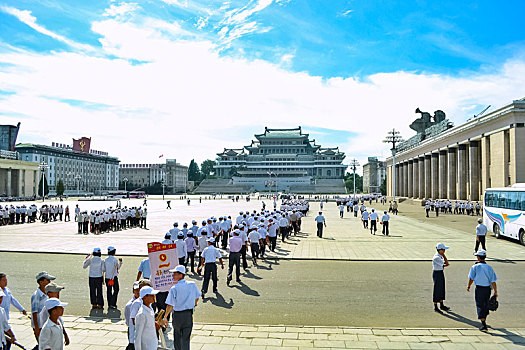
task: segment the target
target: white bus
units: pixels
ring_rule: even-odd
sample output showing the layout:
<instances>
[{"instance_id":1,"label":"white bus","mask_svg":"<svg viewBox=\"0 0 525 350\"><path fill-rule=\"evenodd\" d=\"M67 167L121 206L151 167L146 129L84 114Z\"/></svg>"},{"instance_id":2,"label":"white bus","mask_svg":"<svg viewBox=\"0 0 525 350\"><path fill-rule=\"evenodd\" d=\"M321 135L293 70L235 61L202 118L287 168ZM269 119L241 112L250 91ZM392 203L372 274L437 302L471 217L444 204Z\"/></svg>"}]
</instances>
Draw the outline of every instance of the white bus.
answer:
<instances>
[{"instance_id":1,"label":"white bus","mask_svg":"<svg viewBox=\"0 0 525 350\"><path fill-rule=\"evenodd\" d=\"M503 236L519 240L522 245L525 245L525 184L516 184L511 187L499 188L490 188L485 190L484 201L483 220L489 231L493 232L496 238Z\"/></svg>"}]
</instances>

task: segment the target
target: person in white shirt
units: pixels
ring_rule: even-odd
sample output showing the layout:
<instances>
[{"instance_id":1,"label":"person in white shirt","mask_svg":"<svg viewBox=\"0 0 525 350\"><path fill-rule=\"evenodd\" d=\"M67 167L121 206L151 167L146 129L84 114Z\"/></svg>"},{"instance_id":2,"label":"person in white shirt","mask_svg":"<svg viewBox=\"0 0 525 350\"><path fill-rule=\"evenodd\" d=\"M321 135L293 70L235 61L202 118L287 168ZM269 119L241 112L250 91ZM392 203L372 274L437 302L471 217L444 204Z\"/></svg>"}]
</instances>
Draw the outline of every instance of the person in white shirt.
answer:
<instances>
[{"instance_id":1,"label":"person in white shirt","mask_svg":"<svg viewBox=\"0 0 525 350\"><path fill-rule=\"evenodd\" d=\"M445 250L450 248L442 243L438 243L436 246L437 253L434 255L432 265L433 263L433 278L434 284L433 295L434 311L441 313L441 310L448 311L450 308L444 305L443 303L445 299L445 280L443 271L444 267L450 266L447 258L445 255ZM437 303L440 302L440 309L438 309Z\"/></svg>"},{"instance_id":2,"label":"person in white shirt","mask_svg":"<svg viewBox=\"0 0 525 350\"><path fill-rule=\"evenodd\" d=\"M369 212L365 208L362 212L362 220L364 228L367 229L368 227Z\"/></svg>"},{"instance_id":3,"label":"person in white shirt","mask_svg":"<svg viewBox=\"0 0 525 350\"><path fill-rule=\"evenodd\" d=\"M104 261L102 267L105 274L105 281L107 289L107 293L108 309L117 309L117 301L119 289L119 284L118 280L119 270L122 265L122 258L117 259L115 256L116 250L112 245L108 249L108 257Z\"/></svg>"},{"instance_id":4,"label":"person in white shirt","mask_svg":"<svg viewBox=\"0 0 525 350\"><path fill-rule=\"evenodd\" d=\"M196 241L191 230L189 230L185 242L187 250L188 258L187 257L185 268L189 262L190 264L192 273L195 273L194 267L195 255L197 249L198 249Z\"/></svg>"},{"instance_id":5,"label":"person in white shirt","mask_svg":"<svg viewBox=\"0 0 525 350\"><path fill-rule=\"evenodd\" d=\"M9 345L10 345L16 341L16 338L14 334L11 329L11 327L8 322L8 317L6 312L4 308L0 307L0 349L9 349ZM7 296L4 291L0 289L0 304L3 303L3 299ZM9 337L9 341L6 337L7 334ZM8 342L10 343L8 346Z\"/></svg>"},{"instance_id":6,"label":"person in white shirt","mask_svg":"<svg viewBox=\"0 0 525 350\"><path fill-rule=\"evenodd\" d=\"M210 278L213 280L213 292L216 293L218 292L217 287L217 270L216 261L218 258L221 264L221 268L224 269L224 265L223 261L222 256L219 250L214 246L215 240L214 238L208 238L208 247L203 251L201 260L204 267L204 279L202 287L202 294L203 298L208 289Z\"/></svg>"},{"instance_id":7,"label":"person in white shirt","mask_svg":"<svg viewBox=\"0 0 525 350\"><path fill-rule=\"evenodd\" d=\"M372 209L370 215L370 231L374 236L377 230L377 225L378 215L375 211L375 209Z\"/></svg>"},{"instance_id":8,"label":"person in white shirt","mask_svg":"<svg viewBox=\"0 0 525 350\"><path fill-rule=\"evenodd\" d=\"M93 309L103 309L104 303L102 288L103 282L103 268L102 270L103 261L101 258L101 248L94 248L93 253L87 255L84 262L83 267L85 269L89 267L89 278L90 300Z\"/></svg>"},{"instance_id":9,"label":"person in white shirt","mask_svg":"<svg viewBox=\"0 0 525 350\"><path fill-rule=\"evenodd\" d=\"M326 221L323 215L322 216L322 211L319 211L319 215L314 219L316 221L317 227L317 236L320 238L322 238L323 231L323 227L326 227Z\"/></svg>"},{"instance_id":10,"label":"person in white shirt","mask_svg":"<svg viewBox=\"0 0 525 350\"><path fill-rule=\"evenodd\" d=\"M184 234L180 231L177 236L177 240L175 241L178 259L179 261L179 265L184 265L186 264L187 256L187 246L184 240Z\"/></svg>"},{"instance_id":11,"label":"person in white shirt","mask_svg":"<svg viewBox=\"0 0 525 350\"><path fill-rule=\"evenodd\" d=\"M339 212L340 218L343 218L344 214L344 210L345 206L342 202L339 206Z\"/></svg>"},{"instance_id":12,"label":"person in white shirt","mask_svg":"<svg viewBox=\"0 0 525 350\"><path fill-rule=\"evenodd\" d=\"M486 250L485 244L486 240L487 228L482 222L484 221L480 218L478 220L478 224L476 227L476 235L475 252L477 252L480 244L481 244L483 250Z\"/></svg>"},{"instance_id":13,"label":"person in white shirt","mask_svg":"<svg viewBox=\"0 0 525 350\"><path fill-rule=\"evenodd\" d=\"M135 337L134 346L135 350L156 350L158 347L158 340L156 331L160 329L159 323L155 321L155 314L150 305L155 301L155 296L159 291L147 286L145 286L140 289L139 295L142 300L142 305L135 318Z\"/></svg>"},{"instance_id":14,"label":"person in white shirt","mask_svg":"<svg viewBox=\"0 0 525 350\"><path fill-rule=\"evenodd\" d=\"M131 307L134 301L140 297L139 294L140 289L139 282L135 281L133 284L133 296L128 302L125 306L124 312L125 322L128 328L128 345L127 349L133 349L134 347L135 330L135 326L130 317L131 313Z\"/></svg>"},{"instance_id":15,"label":"person in white shirt","mask_svg":"<svg viewBox=\"0 0 525 350\"><path fill-rule=\"evenodd\" d=\"M0 303L0 307L4 309L6 313L7 320L9 320L10 306L12 305L19 310L22 314L27 315L27 313L24 308L12 294L10 289L7 286L8 283L6 274L0 272L0 289L5 295Z\"/></svg>"},{"instance_id":16,"label":"person in white shirt","mask_svg":"<svg viewBox=\"0 0 525 350\"><path fill-rule=\"evenodd\" d=\"M382 230L382 234L388 236L389 234L389 215L388 215L386 210L385 210L381 220L381 222L383 226Z\"/></svg>"},{"instance_id":17,"label":"person in white shirt","mask_svg":"<svg viewBox=\"0 0 525 350\"><path fill-rule=\"evenodd\" d=\"M49 318L42 328L39 337L39 350L62 350L64 345L63 334L63 326L59 319L63 314L64 308L68 304L62 302L57 298L49 298L45 303L45 308L49 314Z\"/></svg>"}]
</instances>

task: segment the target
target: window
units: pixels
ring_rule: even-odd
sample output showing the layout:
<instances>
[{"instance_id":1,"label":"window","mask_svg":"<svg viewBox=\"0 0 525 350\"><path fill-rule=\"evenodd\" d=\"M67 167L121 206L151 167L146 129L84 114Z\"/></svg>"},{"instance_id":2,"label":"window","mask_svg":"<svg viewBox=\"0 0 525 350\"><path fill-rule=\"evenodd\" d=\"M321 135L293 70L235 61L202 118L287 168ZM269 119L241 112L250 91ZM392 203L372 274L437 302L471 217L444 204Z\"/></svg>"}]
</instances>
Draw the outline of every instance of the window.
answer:
<instances>
[{"instance_id":1,"label":"window","mask_svg":"<svg viewBox=\"0 0 525 350\"><path fill-rule=\"evenodd\" d=\"M520 210L525 211L525 191L517 193L519 194L519 196Z\"/></svg>"}]
</instances>

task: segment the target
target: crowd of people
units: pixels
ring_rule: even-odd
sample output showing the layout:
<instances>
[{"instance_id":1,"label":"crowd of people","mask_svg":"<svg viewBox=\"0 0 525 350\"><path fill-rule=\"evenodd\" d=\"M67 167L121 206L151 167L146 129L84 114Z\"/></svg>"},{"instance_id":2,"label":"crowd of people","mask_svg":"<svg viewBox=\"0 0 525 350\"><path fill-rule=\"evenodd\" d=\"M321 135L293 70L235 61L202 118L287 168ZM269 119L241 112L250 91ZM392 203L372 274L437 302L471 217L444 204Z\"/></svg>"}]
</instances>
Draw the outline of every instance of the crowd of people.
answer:
<instances>
[{"instance_id":1,"label":"crowd of people","mask_svg":"<svg viewBox=\"0 0 525 350\"><path fill-rule=\"evenodd\" d=\"M27 206L23 205L18 206L10 205L0 206L0 226L5 225L13 225L29 223L33 223L39 220L43 223L47 223L51 221L70 221L70 215L69 206L64 207L63 205L50 205L44 204L38 209L35 203Z\"/></svg>"},{"instance_id":2,"label":"crowd of people","mask_svg":"<svg viewBox=\"0 0 525 350\"><path fill-rule=\"evenodd\" d=\"M450 200L437 200L427 199L425 202L426 217L429 217L429 212L434 212L437 218L441 212L443 214L469 215L474 216L472 215L480 216L481 214L482 205L478 202L464 201L460 201L456 200L454 203Z\"/></svg>"},{"instance_id":3,"label":"crowd of people","mask_svg":"<svg viewBox=\"0 0 525 350\"><path fill-rule=\"evenodd\" d=\"M78 234L101 234L112 231L119 231L127 229L141 227L139 228L147 229L146 225L147 219L147 208L137 207L110 207L105 209L88 211L82 211L77 204L75 211L75 220L78 225Z\"/></svg>"}]
</instances>

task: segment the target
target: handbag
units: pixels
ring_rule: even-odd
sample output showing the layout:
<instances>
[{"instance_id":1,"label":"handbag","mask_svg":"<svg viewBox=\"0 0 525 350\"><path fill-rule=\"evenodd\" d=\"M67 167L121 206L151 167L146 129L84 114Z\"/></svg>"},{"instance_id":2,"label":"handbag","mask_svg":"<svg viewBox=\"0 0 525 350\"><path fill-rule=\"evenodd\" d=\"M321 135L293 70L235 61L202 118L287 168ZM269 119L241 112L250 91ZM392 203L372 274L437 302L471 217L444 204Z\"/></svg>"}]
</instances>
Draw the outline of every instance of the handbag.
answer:
<instances>
[{"instance_id":1,"label":"handbag","mask_svg":"<svg viewBox=\"0 0 525 350\"><path fill-rule=\"evenodd\" d=\"M493 296L489 299L489 302L488 307L490 311L496 311L498 309L499 303L495 295L491 295Z\"/></svg>"}]
</instances>

